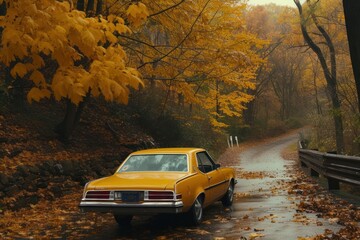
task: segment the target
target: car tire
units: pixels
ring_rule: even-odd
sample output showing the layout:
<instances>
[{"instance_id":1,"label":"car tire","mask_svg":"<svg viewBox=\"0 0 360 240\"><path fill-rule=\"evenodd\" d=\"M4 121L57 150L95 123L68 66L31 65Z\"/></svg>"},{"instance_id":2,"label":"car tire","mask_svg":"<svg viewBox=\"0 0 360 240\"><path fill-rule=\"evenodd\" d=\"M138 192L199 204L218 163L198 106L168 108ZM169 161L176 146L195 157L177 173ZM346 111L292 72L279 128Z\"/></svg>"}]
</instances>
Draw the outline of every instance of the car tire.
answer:
<instances>
[{"instance_id":1,"label":"car tire","mask_svg":"<svg viewBox=\"0 0 360 240\"><path fill-rule=\"evenodd\" d=\"M199 197L197 197L194 203L191 208L187 214L190 224L194 226L199 225L202 220L203 212L203 199L200 195Z\"/></svg>"},{"instance_id":2,"label":"car tire","mask_svg":"<svg viewBox=\"0 0 360 240\"><path fill-rule=\"evenodd\" d=\"M231 182L230 183L226 193L222 199L221 199L223 206L227 207L231 206L233 202L234 192L234 184L235 183Z\"/></svg>"},{"instance_id":3,"label":"car tire","mask_svg":"<svg viewBox=\"0 0 360 240\"><path fill-rule=\"evenodd\" d=\"M131 223L131 221L133 217L132 215L118 215L114 214L114 217L119 226L121 227L125 226L129 226Z\"/></svg>"}]
</instances>

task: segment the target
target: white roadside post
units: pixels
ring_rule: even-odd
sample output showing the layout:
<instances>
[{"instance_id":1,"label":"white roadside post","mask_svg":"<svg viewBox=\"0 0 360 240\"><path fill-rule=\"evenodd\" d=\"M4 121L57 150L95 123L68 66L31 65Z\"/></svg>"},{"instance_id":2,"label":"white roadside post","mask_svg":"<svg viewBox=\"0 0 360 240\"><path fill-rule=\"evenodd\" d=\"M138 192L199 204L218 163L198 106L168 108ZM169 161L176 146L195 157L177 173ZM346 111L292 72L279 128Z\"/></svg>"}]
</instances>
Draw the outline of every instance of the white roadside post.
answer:
<instances>
[{"instance_id":1,"label":"white roadside post","mask_svg":"<svg viewBox=\"0 0 360 240\"><path fill-rule=\"evenodd\" d=\"M232 148L233 146L233 139L231 135L230 137L230 142Z\"/></svg>"},{"instance_id":2,"label":"white roadside post","mask_svg":"<svg viewBox=\"0 0 360 240\"><path fill-rule=\"evenodd\" d=\"M235 136L235 140L237 145L237 147L239 147L238 138L239 137Z\"/></svg>"},{"instance_id":3,"label":"white roadside post","mask_svg":"<svg viewBox=\"0 0 360 240\"><path fill-rule=\"evenodd\" d=\"M227 142L229 149L231 146L230 145L229 138L228 136L227 138Z\"/></svg>"}]
</instances>

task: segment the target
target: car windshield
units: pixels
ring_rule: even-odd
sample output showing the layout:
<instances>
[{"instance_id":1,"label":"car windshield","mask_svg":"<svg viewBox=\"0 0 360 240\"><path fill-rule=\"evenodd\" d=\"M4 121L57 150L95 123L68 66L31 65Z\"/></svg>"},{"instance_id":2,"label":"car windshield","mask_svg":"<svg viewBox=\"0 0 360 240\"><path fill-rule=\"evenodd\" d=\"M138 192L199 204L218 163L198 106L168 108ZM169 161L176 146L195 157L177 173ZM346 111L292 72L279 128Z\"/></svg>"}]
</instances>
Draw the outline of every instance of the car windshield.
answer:
<instances>
[{"instance_id":1,"label":"car windshield","mask_svg":"<svg viewBox=\"0 0 360 240\"><path fill-rule=\"evenodd\" d=\"M162 172L173 171L184 172L188 171L187 155L183 154L150 154L148 155L134 155L127 159L123 166L120 168L119 172L127 172L148 171L157 171Z\"/></svg>"}]
</instances>

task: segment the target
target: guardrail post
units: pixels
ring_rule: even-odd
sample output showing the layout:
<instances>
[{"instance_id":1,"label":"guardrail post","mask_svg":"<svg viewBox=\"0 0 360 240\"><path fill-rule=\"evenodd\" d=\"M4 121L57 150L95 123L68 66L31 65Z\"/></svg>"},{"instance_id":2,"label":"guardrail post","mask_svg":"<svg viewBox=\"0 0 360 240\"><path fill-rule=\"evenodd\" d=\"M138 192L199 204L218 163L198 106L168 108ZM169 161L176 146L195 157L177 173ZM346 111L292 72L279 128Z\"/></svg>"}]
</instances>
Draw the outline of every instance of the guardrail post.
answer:
<instances>
[{"instance_id":1,"label":"guardrail post","mask_svg":"<svg viewBox=\"0 0 360 240\"><path fill-rule=\"evenodd\" d=\"M340 189L340 185L338 180L333 178L328 177L327 179L328 183L328 189L331 190L338 190Z\"/></svg>"},{"instance_id":2,"label":"guardrail post","mask_svg":"<svg viewBox=\"0 0 360 240\"><path fill-rule=\"evenodd\" d=\"M310 169L310 175L313 177L319 177L319 173L314 170L315 169Z\"/></svg>"}]
</instances>

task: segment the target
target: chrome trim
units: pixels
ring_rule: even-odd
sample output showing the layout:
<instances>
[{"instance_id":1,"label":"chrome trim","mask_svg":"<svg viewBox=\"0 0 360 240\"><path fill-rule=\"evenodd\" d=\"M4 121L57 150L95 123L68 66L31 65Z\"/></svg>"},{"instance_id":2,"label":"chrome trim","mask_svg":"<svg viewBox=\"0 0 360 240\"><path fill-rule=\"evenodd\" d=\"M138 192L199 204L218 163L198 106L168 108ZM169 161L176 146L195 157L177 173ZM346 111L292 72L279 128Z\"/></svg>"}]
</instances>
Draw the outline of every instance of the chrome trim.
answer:
<instances>
[{"instance_id":1,"label":"chrome trim","mask_svg":"<svg viewBox=\"0 0 360 240\"><path fill-rule=\"evenodd\" d=\"M183 203L182 201L170 202L153 202L131 203L104 202L96 201L81 201L79 205L82 212L110 212L114 213L143 214L169 213L178 213L182 212Z\"/></svg>"},{"instance_id":2,"label":"chrome trim","mask_svg":"<svg viewBox=\"0 0 360 240\"><path fill-rule=\"evenodd\" d=\"M114 201L114 192L124 192L128 191L139 192L144 192L144 201L146 202L150 201L154 201L153 199L149 199L148 197L148 193L151 191L162 192L172 192L173 196L173 199L156 199L156 202L176 201L177 199L177 195L181 194L182 193L177 193L173 190L153 189L146 189L148 190L140 189L141 190L135 189L107 189L103 188L105 189L89 189L85 191L84 190L85 194L83 196L82 201L102 201L106 202ZM100 198L86 198L86 196L89 191L109 191L109 197L108 199Z\"/></svg>"},{"instance_id":3,"label":"chrome trim","mask_svg":"<svg viewBox=\"0 0 360 240\"><path fill-rule=\"evenodd\" d=\"M83 190L82 198L84 199L86 197L87 191L86 192L87 187L91 181L90 181L86 183Z\"/></svg>"}]
</instances>

